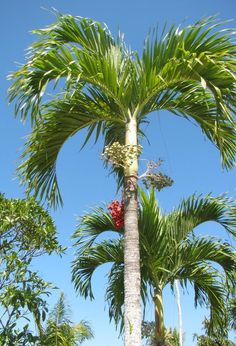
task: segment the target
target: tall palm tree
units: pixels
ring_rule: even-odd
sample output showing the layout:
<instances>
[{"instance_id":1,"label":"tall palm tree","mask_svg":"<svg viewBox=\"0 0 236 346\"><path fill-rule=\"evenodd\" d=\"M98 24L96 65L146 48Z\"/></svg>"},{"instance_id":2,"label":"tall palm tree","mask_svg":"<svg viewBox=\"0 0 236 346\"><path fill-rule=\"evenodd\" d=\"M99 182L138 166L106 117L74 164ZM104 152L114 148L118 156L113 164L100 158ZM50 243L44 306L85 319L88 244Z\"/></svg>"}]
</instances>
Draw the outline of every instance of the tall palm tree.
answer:
<instances>
[{"instance_id":1,"label":"tall palm tree","mask_svg":"<svg viewBox=\"0 0 236 346\"><path fill-rule=\"evenodd\" d=\"M143 301L144 305L147 298L148 287L151 287L153 300L155 307L156 337L160 342L164 342L165 330L164 326L162 293L166 285L170 285L173 291L176 278L180 283L182 288L186 288L189 283L193 285L195 294L195 305L210 305L210 327L221 324L224 315L225 299L223 280L234 282L234 275L236 267L236 257L232 247L219 239L196 236L196 227L209 221L214 221L220 224L227 231L235 235L236 222L233 205L223 197L213 198L209 196L203 197L191 196L182 202L179 207L166 215L162 215L160 209L155 200L155 195L153 190L149 197L141 190L141 196L139 216L142 292ZM110 306L109 310L110 316L116 323L123 322L123 298L124 253L123 230L115 230L110 214L102 208L98 208L81 218L78 228L74 235L77 240L76 245L78 249L73 264L73 280L76 290L85 297L94 298L91 283L92 277L96 269L105 263L113 263L110 270L106 297ZM100 241L98 236L109 230L121 233L118 239L113 237Z\"/></svg>"},{"instance_id":2,"label":"tall palm tree","mask_svg":"<svg viewBox=\"0 0 236 346\"><path fill-rule=\"evenodd\" d=\"M232 39L233 31L220 30L219 25L214 18L205 19L183 29L172 26L169 31L164 30L159 35L157 29L153 36L146 39L142 54L128 50L121 36L114 40L106 26L90 19L57 14L56 22L42 30L33 30L39 36L28 52L26 63L10 76L13 82L9 92L9 101L16 99L16 114L20 114L23 121L30 115L33 126L32 132L27 141L23 156L24 160L19 168L19 172L29 191L33 191L42 199L48 200L55 206L62 201L56 175L56 162L59 152L66 140L84 128L89 131L84 141L85 145L94 132L96 140L102 133L105 147L119 143L116 154L127 153L117 170L124 176L125 226L125 346L141 345L140 270L138 220L137 208L138 142L142 133L140 126L152 111L166 109L175 115L194 120L209 139L219 149L224 167L231 168L234 164L236 148L236 139L234 118L235 110L235 64L236 46ZM51 90L56 89L53 96L44 97L47 89ZM63 88L58 91L59 86Z\"/></svg>"},{"instance_id":3,"label":"tall palm tree","mask_svg":"<svg viewBox=\"0 0 236 346\"><path fill-rule=\"evenodd\" d=\"M77 325L73 325L69 318L70 312L68 305L66 303L65 298L62 292L58 301L55 305L46 323L45 331L42 326L39 327L40 341L40 346L76 346L82 344L82 342L89 339L93 337L93 333L90 326L89 326L88 322L82 320Z\"/></svg>"}]
</instances>

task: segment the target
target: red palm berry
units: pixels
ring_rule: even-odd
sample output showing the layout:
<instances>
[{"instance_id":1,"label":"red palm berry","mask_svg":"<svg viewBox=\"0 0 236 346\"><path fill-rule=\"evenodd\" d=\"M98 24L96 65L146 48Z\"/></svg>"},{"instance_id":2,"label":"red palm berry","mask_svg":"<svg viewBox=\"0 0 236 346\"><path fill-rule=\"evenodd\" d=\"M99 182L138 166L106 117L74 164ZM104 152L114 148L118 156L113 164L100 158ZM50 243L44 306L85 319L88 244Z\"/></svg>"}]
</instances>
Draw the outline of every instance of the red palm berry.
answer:
<instances>
[{"instance_id":1,"label":"red palm berry","mask_svg":"<svg viewBox=\"0 0 236 346\"><path fill-rule=\"evenodd\" d=\"M114 226L116 229L120 229L124 227L124 203L123 201L119 202L118 200L115 200L110 203L107 208L111 211L111 215L113 222Z\"/></svg>"}]
</instances>

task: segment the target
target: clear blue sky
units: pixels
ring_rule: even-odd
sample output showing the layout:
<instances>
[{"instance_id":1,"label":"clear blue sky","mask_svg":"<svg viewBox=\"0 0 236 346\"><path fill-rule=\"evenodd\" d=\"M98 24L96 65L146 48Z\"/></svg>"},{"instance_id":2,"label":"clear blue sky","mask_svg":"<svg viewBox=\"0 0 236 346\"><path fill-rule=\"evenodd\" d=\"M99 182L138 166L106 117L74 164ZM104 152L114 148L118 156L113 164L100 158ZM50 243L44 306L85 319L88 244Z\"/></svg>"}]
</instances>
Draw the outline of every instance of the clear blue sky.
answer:
<instances>
[{"instance_id":1,"label":"clear blue sky","mask_svg":"<svg viewBox=\"0 0 236 346\"><path fill-rule=\"evenodd\" d=\"M0 191L5 193L7 197L23 197L23 191L15 177L15 171L23 143L23 137L30 131L29 124L24 126L13 116L14 106L7 106L6 93L9 83L6 79L6 75L15 68L15 62L23 62L25 50L35 38L29 31L35 28L41 28L54 21L53 14L42 9L54 7L63 13L89 17L106 23L115 37L118 30L125 33L126 42L132 49L141 50L144 39L149 29L157 24L161 25L165 22L179 24L185 20L185 25L194 22L204 16L218 14L221 19L234 19L229 25L235 27L236 0L168 0L164 1L152 0L123 0L117 1L99 0L50 0L7 0L1 2L1 60L0 71L1 81L0 85L1 117L0 160L1 164L0 177ZM123 344L115 330L113 324L109 324L108 313L103 297L106 278L107 267L97 271L93 282L96 299L93 303L76 296L70 278L70 264L73 254L70 238L76 224L76 217L102 201L109 201L115 197L115 182L103 168L100 158L101 143L95 146L89 145L80 153L81 134L70 140L65 146L60 154L57 167L64 204L64 208L53 213L57 226L61 243L69 247L68 254L61 259L54 257L37 260L35 266L46 280L51 281L65 292L72 308L74 321L85 319L90 321L95 333L95 339L84 344L86 346L119 346ZM172 177L175 182L174 186L161 192L158 197L164 210L169 210L179 203L181 197L187 196L194 192L206 194L211 191L215 196L227 191L231 197L235 197L236 178L235 171L227 172L222 170L219 156L216 150L203 136L198 127L164 112L153 114L151 123L147 129L151 145L145 144L143 159L157 159L161 156L165 161L164 172ZM199 309L195 310L193 304L193 298L191 294L182 296L183 314L183 325L186 335L186 346L194 345L191 334L200 330L204 312ZM174 300L167 289L164 296L166 321L167 325L174 326L177 322L177 313ZM220 234L221 230L211 224L198 231L206 234ZM151 305L147 310L147 318L152 320L153 312ZM58 296L53 296L49 302L54 303Z\"/></svg>"}]
</instances>

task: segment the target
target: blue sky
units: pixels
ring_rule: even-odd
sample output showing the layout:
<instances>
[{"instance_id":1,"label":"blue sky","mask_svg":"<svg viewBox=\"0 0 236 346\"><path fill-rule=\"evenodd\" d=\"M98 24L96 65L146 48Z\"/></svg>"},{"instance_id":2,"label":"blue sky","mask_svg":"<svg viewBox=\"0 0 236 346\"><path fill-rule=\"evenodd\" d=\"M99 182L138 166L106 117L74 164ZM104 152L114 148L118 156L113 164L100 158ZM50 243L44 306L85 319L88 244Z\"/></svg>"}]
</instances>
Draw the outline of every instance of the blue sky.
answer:
<instances>
[{"instance_id":1,"label":"blue sky","mask_svg":"<svg viewBox=\"0 0 236 346\"><path fill-rule=\"evenodd\" d=\"M14 62L23 62L25 50L35 38L29 31L36 28L41 28L53 22L55 17L47 10L54 7L61 12L92 18L106 23L115 37L118 30L125 33L127 45L141 52L144 39L150 29L157 24L161 26L166 22L186 25L195 21L204 16L218 14L220 19L232 19L228 26L235 26L236 0L202 0L194 1L190 0L142 1L138 0L114 1L102 0L98 1L92 0L53 0L49 1L37 0L8 0L1 3L1 54L0 77L1 127L0 163L2 167L0 171L0 191L5 193L7 197L24 197L23 191L15 177L15 172L24 141L23 139L30 130L29 123L23 126L18 119L14 119L14 105L7 106L6 93L9 83L6 79L7 74L16 68ZM78 135L68 141L60 153L57 167L60 185L65 207L52 213L57 225L61 243L68 246L68 253L62 259L54 257L38 259L35 265L44 278L52 282L64 291L72 307L74 321L85 319L90 321L95 333L95 339L84 344L89 346L122 346L122 339L118 339L118 335L113 324L109 324L108 313L104 299L107 267L99 269L94 278L95 302L90 302L76 296L70 279L70 263L73 257L73 251L70 237L76 226L76 218L93 206L104 201L109 201L115 197L116 188L113 178L108 176L108 172L104 170L100 157L102 145L100 141L95 147L91 143L81 152L82 135ZM196 192L205 194L211 192L215 196L227 191L231 197L235 197L236 180L235 169L229 172L222 170L218 152L203 136L199 128L183 119L177 118L165 112L151 114L151 124L145 129L151 144L144 143L143 159L164 159L163 171L174 179L175 185L157 195L163 210L168 211L178 204L181 198ZM186 335L186 346L194 345L191 333L200 331L204 312L193 308L193 298L191 294L182 296L183 314L183 325ZM166 321L167 325L174 326L177 322L177 313L174 299L167 290L164 297ZM198 231L205 234L220 234L225 237L221 230L210 224ZM147 308L147 318L152 320L153 310L151 306ZM50 300L51 305L58 298L55 294Z\"/></svg>"}]
</instances>

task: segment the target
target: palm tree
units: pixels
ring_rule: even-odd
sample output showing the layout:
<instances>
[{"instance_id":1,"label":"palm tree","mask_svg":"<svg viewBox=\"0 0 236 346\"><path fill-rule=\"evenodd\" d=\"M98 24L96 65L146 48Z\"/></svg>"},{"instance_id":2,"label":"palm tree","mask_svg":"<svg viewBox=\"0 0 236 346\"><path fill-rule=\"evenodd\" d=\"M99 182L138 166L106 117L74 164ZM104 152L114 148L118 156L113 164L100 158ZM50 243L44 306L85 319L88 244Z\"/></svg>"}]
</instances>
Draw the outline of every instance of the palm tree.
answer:
<instances>
[{"instance_id":1,"label":"palm tree","mask_svg":"<svg viewBox=\"0 0 236 346\"><path fill-rule=\"evenodd\" d=\"M141 197L139 215L142 291L141 289L144 306L148 295L148 286L152 291L152 297L155 308L156 340L164 346L165 329L164 325L162 296L164 288L169 284L173 291L176 278L184 289L189 283L193 285L195 294L195 305L210 305L210 329L221 324L224 315L225 299L225 290L222 281L223 277L226 282L234 281L234 274L236 266L236 259L234 251L230 245L214 238L197 236L195 228L209 221L216 221L228 232L235 234L236 221L234 213L234 206L224 197L213 198L209 195L204 197L192 195L187 200L183 200L179 207L166 215L162 215L160 209L155 200L155 195L152 190L149 197L141 190ZM123 285L124 265L124 249L123 230L117 231L114 226L110 214L102 208L97 208L92 212L82 217L74 236L77 240L76 245L78 249L72 266L73 280L76 290L85 297L94 298L91 283L92 277L96 269L105 263L112 263L108 278L108 286L106 292L106 299L108 300L110 317L114 319L117 325L120 321L122 326L123 320L123 301L124 289ZM98 236L107 231L113 231L121 233L118 238L110 237L106 240L99 241Z\"/></svg>"},{"instance_id":2,"label":"palm tree","mask_svg":"<svg viewBox=\"0 0 236 346\"><path fill-rule=\"evenodd\" d=\"M85 128L89 131L83 143L85 144L94 133L97 141L100 134L104 136L104 144L108 149L112 146L116 159L112 161L116 164L120 154L124 154L118 168L118 173L124 176L125 226L125 346L141 345L140 270L137 191L139 137L143 134L140 127L143 122L147 122L147 115L154 111L166 109L175 115L194 120L209 139L220 151L223 164L226 168L231 168L235 162L236 140L234 117L235 111L235 64L236 46L232 39L233 31L219 30L219 25L214 18L203 19L194 24L183 29L172 26L169 31L163 30L162 34L155 33L146 39L142 55L128 50L120 35L115 40L105 25L90 19L57 14L56 22L44 29L33 31L40 36L27 53L27 62L9 77L14 81L9 91L9 101L16 100L16 114L20 114L23 121L30 115L33 127L32 132L27 141L23 155L24 160L18 170L29 192L34 191L35 195L51 202L54 207L62 202L56 175L56 161L61 148L68 138ZM53 96L44 97L47 89L56 88ZM59 93L58 86L62 87Z\"/></svg>"},{"instance_id":3,"label":"palm tree","mask_svg":"<svg viewBox=\"0 0 236 346\"><path fill-rule=\"evenodd\" d=\"M90 326L89 326L88 322L82 320L77 325L73 325L69 318L70 312L69 308L65 301L64 293L61 293L59 299L51 313L47 321L45 331L41 325L39 330L41 346L75 346L79 345L84 341L89 339L93 337L93 333Z\"/></svg>"}]
</instances>

